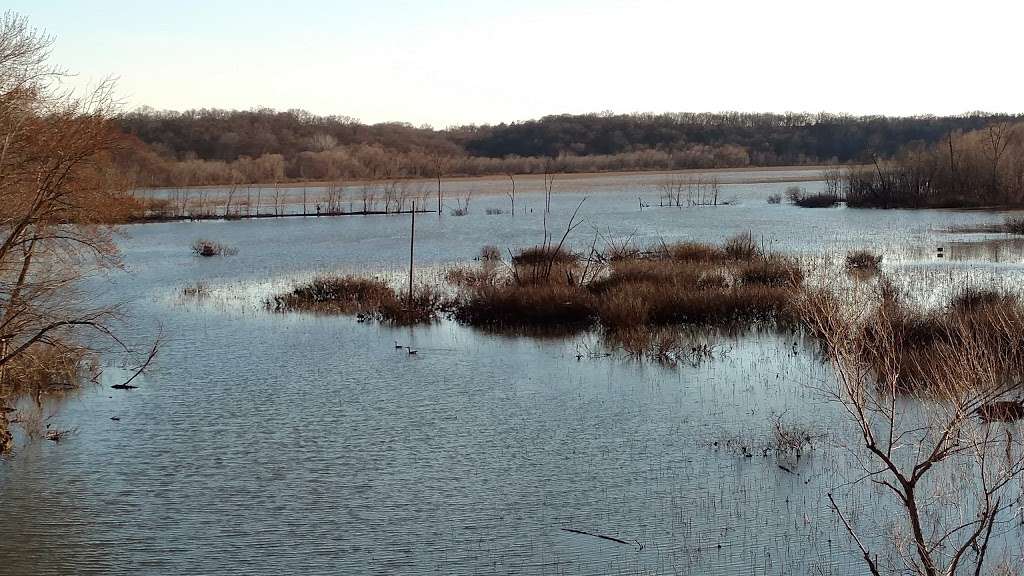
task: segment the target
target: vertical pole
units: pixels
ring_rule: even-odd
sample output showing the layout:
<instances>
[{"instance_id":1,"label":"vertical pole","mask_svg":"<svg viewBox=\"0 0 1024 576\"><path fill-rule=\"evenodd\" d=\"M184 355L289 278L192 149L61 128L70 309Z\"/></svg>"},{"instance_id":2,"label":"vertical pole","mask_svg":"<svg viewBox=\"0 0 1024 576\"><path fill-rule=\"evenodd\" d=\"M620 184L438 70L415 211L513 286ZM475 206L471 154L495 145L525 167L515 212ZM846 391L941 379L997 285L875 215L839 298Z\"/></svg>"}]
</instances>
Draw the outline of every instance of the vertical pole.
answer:
<instances>
[{"instance_id":1,"label":"vertical pole","mask_svg":"<svg viewBox=\"0 0 1024 576\"><path fill-rule=\"evenodd\" d=\"M409 276L408 295L409 303L411 306L413 295L414 253L415 224L416 204L414 199L412 203L411 222L410 249L409 264Z\"/></svg>"},{"instance_id":2,"label":"vertical pole","mask_svg":"<svg viewBox=\"0 0 1024 576\"><path fill-rule=\"evenodd\" d=\"M306 200L306 188L304 185L303 190L303 216L305 216L308 214Z\"/></svg>"}]
</instances>

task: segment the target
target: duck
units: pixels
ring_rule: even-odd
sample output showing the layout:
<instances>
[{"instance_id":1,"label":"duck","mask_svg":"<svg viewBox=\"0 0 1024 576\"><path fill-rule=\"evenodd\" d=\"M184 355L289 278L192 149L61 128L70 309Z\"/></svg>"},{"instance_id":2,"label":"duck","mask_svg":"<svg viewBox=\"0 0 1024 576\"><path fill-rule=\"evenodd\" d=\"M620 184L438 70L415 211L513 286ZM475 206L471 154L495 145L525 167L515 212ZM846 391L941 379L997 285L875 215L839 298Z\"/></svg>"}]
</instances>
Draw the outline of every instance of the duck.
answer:
<instances>
[{"instance_id":1,"label":"duck","mask_svg":"<svg viewBox=\"0 0 1024 576\"><path fill-rule=\"evenodd\" d=\"M405 346L400 344L396 341L394 341L394 345L395 349L401 349L405 348Z\"/></svg>"},{"instance_id":2,"label":"duck","mask_svg":"<svg viewBox=\"0 0 1024 576\"><path fill-rule=\"evenodd\" d=\"M407 346L408 354L411 355L415 355L419 352L416 350L412 349L412 348Z\"/></svg>"}]
</instances>

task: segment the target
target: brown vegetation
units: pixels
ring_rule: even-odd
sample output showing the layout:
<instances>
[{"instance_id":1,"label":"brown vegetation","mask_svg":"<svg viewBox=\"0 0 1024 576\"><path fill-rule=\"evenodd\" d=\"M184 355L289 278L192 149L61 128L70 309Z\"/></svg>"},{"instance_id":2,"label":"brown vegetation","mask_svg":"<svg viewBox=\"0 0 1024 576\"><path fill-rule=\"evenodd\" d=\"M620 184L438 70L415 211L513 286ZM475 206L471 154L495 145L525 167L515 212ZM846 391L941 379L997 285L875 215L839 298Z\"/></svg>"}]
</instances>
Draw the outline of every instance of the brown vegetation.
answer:
<instances>
[{"instance_id":1,"label":"brown vegetation","mask_svg":"<svg viewBox=\"0 0 1024 576\"><path fill-rule=\"evenodd\" d=\"M194 242L192 248L194 254L198 256L208 257L219 256L228 256L237 254L237 249L214 241L203 239L199 239Z\"/></svg>"},{"instance_id":2,"label":"brown vegetation","mask_svg":"<svg viewBox=\"0 0 1024 576\"><path fill-rule=\"evenodd\" d=\"M456 318L469 324L503 326L571 325L583 327L597 323L610 330L670 324L723 325L754 322L789 323L793 318L789 306L794 290L802 283L803 275L794 262L778 256L762 254L748 235L741 235L720 246L692 243L664 244L645 251L616 249L614 256L600 255L589 258L548 247L540 247L524 250L514 257L512 267L504 277L464 291L456 305Z\"/></svg>"},{"instance_id":3,"label":"brown vegetation","mask_svg":"<svg viewBox=\"0 0 1024 576\"><path fill-rule=\"evenodd\" d=\"M122 138L110 119L113 108L109 85L105 84L82 98L67 94L58 82L62 73L46 64L52 39L29 27L24 18L7 13L0 20L0 137L4 140L0 157L0 404L11 404L21 393L40 397L57 387L77 386L89 348L80 344L80 332L87 329L111 337L112 310L91 308L75 291L78 279L119 265L118 253L112 239L110 225L126 220L138 206L125 191L128 184L110 160ZM10 448L7 411L0 413L0 451Z\"/></svg>"},{"instance_id":4,"label":"brown vegetation","mask_svg":"<svg viewBox=\"0 0 1024 576\"><path fill-rule=\"evenodd\" d=\"M856 207L909 208L1024 206L1024 123L997 122L978 130L950 133L941 141L930 146L912 146L904 148L892 161L876 161L872 167L847 169L844 180L848 205Z\"/></svg>"},{"instance_id":5,"label":"brown vegetation","mask_svg":"<svg viewBox=\"0 0 1024 576\"><path fill-rule=\"evenodd\" d=\"M428 286L417 286L411 295L400 295L385 281L374 278L322 276L296 287L291 292L270 297L266 303L267 308L279 312L299 311L332 314L358 315L362 319L374 319L390 323L404 325L434 322L449 304L440 292Z\"/></svg>"},{"instance_id":6,"label":"brown vegetation","mask_svg":"<svg viewBox=\"0 0 1024 576\"><path fill-rule=\"evenodd\" d=\"M1009 511L1015 500L1013 482L1024 473L1024 449L990 425L978 423L976 417L993 416L1020 385L1024 358L1019 343L1024 335L1024 310L1017 296L965 287L942 309L926 310L908 303L890 283L883 279L873 304L866 309L832 292L810 292L801 306L807 327L820 339L836 373L836 382L823 384L822 391L843 405L858 431L863 449L865 476L892 495L904 513L894 534L895 554L907 562L912 573L925 575L956 574L966 565L971 573L980 573L998 515ZM860 549L871 574L881 576L883 569L831 493L829 501ZM949 481L967 491L963 501L954 504L955 514L943 514L943 502L927 496ZM913 409L906 409L903 400L914 400Z\"/></svg>"},{"instance_id":7,"label":"brown vegetation","mask_svg":"<svg viewBox=\"0 0 1024 576\"><path fill-rule=\"evenodd\" d=\"M867 250L858 250L848 252L845 258L845 268L849 271L876 272L879 270L883 257Z\"/></svg>"},{"instance_id":8,"label":"brown vegetation","mask_svg":"<svg viewBox=\"0 0 1024 576\"><path fill-rule=\"evenodd\" d=\"M808 194L803 188L796 186L792 186L786 189L786 196L788 200L797 206L807 208L828 208L833 207L840 202L840 197L835 192L827 191L812 194Z\"/></svg>"}]
</instances>

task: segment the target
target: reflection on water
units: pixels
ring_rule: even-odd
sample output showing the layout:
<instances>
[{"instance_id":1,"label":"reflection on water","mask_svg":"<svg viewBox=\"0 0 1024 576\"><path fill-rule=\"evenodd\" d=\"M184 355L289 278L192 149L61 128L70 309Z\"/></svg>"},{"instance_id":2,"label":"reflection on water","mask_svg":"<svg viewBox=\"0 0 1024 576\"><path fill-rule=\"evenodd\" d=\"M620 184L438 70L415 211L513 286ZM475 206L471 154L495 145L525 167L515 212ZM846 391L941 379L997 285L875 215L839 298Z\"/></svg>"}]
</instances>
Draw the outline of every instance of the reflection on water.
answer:
<instances>
[{"instance_id":1,"label":"reflection on water","mask_svg":"<svg viewBox=\"0 0 1024 576\"><path fill-rule=\"evenodd\" d=\"M956 261L972 261L1014 264L1024 262L1024 238L1018 237L1008 237L1004 234L988 235L980 239L966 240L955 237L951 240L940 240L933 246L911 246L905 251L904 256L911 259L925 260L932 259L946 259Z\"/></svg>"},{"instance_id":2,"label":"reflection on water","mask_svg":"<svg viewBox=\"0 0 1024 576\"><path fill-rule=\"evenodd\" d=\"M0 514L7 529L0 543L0 574L124 573L165 574L227 573L336 574L340 573L713 574L861 574L860 560L824 501L824 493L857 477L843 444L851 435L838 411L810 386L830 377L813 344L789 334L760 333L719 336L720 353L710 360L667 367L614 354L580 354L603 346L591 333L552 338L487 334L447 322L409 329L358 323L351 318L271 314L262 309L262 297L325 270L403 275L408 249L408 217L390 216L160 224L128 227L121 241L128 271L90 286L99 301L126 301L135 329L125 336L143 339L160 328L167 337L157 368L131 393L91 388L63 407L54 421L78 431L63 443L31 443L0 465ZM640 243L686 239L717 241L747 229L771 248L802 254L869 248L887 255L884 267L900 269L922 293L943 284L951 270L1019 283L1020 242L1003 238L977 242L931 230L992 220L992 214L932 211L807 210L765 202L786 183L723 185L736 204L721 207L637 209L642 189L615 175L601 192L564 190L554 199L549 226L558 231L583 196L586 223L570 240L578 247L633 235ZM439 277L447 264L473 259L485 243L515 249L543 239L542 199L527 192L516 200L523 214L486 215L508 201L497 195L475 197L469 216L417 219L417 255L422 276ZM775 455L757 452L771 434L770 416L780 414L827 437L808 456L782 470ZM883 494L849 499L871 541L882 537L888 515ZM238 256L204 259L191 256L190 244L200 236L238 247ZM203 298L183 298L184 287L205 284ZM612 536L631 545L569 532L564 528ZM417 348L416 357L395 350L395 342ZM949 254L940 261L930 253L940 245Z\"/></svg>"}]
</instances>

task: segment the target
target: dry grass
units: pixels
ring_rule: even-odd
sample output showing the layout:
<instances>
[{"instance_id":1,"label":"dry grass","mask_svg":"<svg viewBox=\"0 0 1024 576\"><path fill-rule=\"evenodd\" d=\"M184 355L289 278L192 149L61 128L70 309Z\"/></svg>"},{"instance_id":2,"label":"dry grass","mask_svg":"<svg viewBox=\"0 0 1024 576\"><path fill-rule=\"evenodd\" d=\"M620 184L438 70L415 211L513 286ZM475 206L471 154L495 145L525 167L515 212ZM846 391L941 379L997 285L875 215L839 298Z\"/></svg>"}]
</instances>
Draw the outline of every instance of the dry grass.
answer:
<instances>
[{"instance_id":1,"label":"dry grass","mask_svg":"<svg viewBox=\"0 0 1024 576\"><path fill-rule=\"evenodd\" d=\"M835 293L819 292L808 294L801 306L803 319L813 334L824 342L840 342L855 355L854 361L869 368L878 384L894 385L904 392L939 391L949 395L952 381L975 387L980 382L1020 385L1024 367L1024 309L1018 296L1002 292L966 287L951 298L947 305L936 308L925 308L910 303L883 278L873 305L865 311L850 311L848 302Z\"/></svg>"},{"instance_id":2,"label":"dry grass","mask_svg":"<svg viewBox=\"0 0 1024 576\"><path fill-rule=\"evenodd\" d=\"M449 304L441 292L432 287L422 286L415 288L411 299L406 296L401 296L383 280L350 276L336 277L322 276L296 287L290 292L272 297L265 303L269 309L280 312L300 311L333 314L358 315L396 324L409 324L428 323L436 320Z\"/></svg>"},{"instance_id":3,"label":"dry grass","mask_svg":"<svg viewBox=\"0 0 1024 576\"><path fill-rule=\"evenodd\" d=\"M611 331L675 324L718 326L755 323L791 324L796 317L790 304L803 281L803 273L794 261L772 255L764 255L748 234L731 239L722 246L699 243L663 244L647 251L617 246L611 255L602 255L593 259L602 264L598 273L595 262L564 251L543 247L525 250L515 257L510 275L483 282L471 281L476 275L461 271L450 278L465 288L456 305L456 318L469 324L513 327L558 325L587 326L597 322Z\"/></svg>"},{"instance_id":4,"label":"dry grass","mask_svg":"<svg viewBox=\"0 0 1024 576\"><path fill-rule=\"evenodd\" d=\"M8 453L13 447L12 425L18 424L30 438L37 438L44 429L43 425L42 398L62 395L80 388L84 382L98 374L98 369L88 351L81 347L57 343L34 345L5 364L0 372L0 454ZM19 398L34 398L37 410L12 412Z\"/></svg>"},{"instance_id":5,"label":"dry grass","mask_svg":"<svg viewBox=\"0 0 1024 576\"><path fill-rule=\"evenodd\" d=\"M797 263L789 259L777 256L772 256L744 263L737 271L737 277L742 284L749 286L753 285L797 288L803 283L804 273Z\"/></svg>"},{"instance_id":6,"label":"dry grass","mask_svg":"<svg viewBox=\"0 0 1024 576\"><path fill-rule=\"evenodd\" d=\"M579 286L551 282L547 283L518 284L514 283L497 286L488 286L472 291L461 299L456 307L455 318L470 325L514 328L527 326L540 327L584 327L594 323L596 308L596 300L590 292Z\"/></svg>"},{"instance_id":7,"label":"dry grass","mask_svg":"<svg viewBox=\"0 0 1024 576\"><path fill-rule=\"evenodd\" d=\"M620 349L633 359L654 361L662 365L672 367L682 364L696 366L715 357L716 353L715 347L705 342L700 338L677 327L649 327L645 326L606 331L604 338L605 346L614 349Z\"/></svg>"},{"instance_id":8,"label":"dry grass","mask_svg":"<svg viewBox=\"0 0 1024 576\"><path fill-rule=\"evenodd\" d=\"M554 246L536 246L520 250L512 259L514 264L519 265L527 265L570 264L579 261L579 256L563 248Z\"/></svg>"},{"instance_id":9,"label":"dry grass","mask_svg":"<svg viewBox=\"0 0 1024 576\"><path fill-rule=\"evenodd\" d=\"M490 245L486 245L481 248L479 259L483 261L501 262L502 258L501 250L496 246Z\"/></svg>"},{"instance_id":10,"label":"dry grass","mask_svg":"<svg viewBox=\"0 0 1024 576\"><path fill-rule=\"evenodd\" d=\"M792 202L797 206L805 208L830 208L836 206L839 202L839 197L832 194L824 193L817 193L819 194L801 195Z\"/></svg>"}]
</instances>

